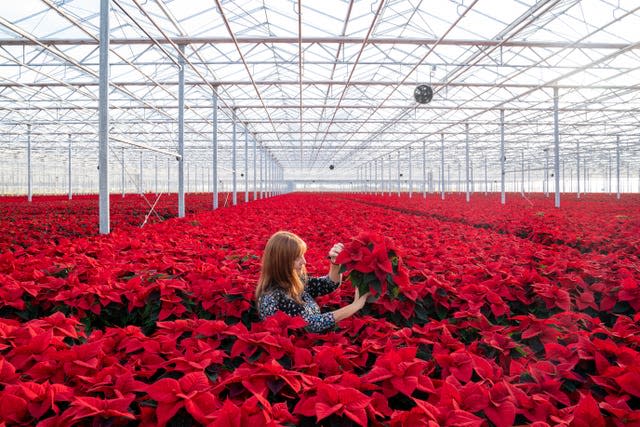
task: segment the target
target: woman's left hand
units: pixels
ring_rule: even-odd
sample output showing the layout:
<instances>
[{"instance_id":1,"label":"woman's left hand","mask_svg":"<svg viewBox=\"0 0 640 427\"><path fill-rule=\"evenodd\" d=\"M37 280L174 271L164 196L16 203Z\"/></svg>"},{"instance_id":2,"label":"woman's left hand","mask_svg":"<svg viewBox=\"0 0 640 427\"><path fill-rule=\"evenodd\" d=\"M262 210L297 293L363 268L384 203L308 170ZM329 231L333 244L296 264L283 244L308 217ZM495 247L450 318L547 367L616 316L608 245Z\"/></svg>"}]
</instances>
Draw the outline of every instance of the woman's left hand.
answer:
<instances>
[{"instance_id":1,"label":"woman's left hand","mask_svg":"<svg viewBox=\"0 0 640 427\"><path fill-rule=\"evenodd\" d=\"M339 253L343 250L344 246L342 243L335 243L329 252L329 258L332 264L335 264L335 260Z\"/></svg>"}]
</instances>

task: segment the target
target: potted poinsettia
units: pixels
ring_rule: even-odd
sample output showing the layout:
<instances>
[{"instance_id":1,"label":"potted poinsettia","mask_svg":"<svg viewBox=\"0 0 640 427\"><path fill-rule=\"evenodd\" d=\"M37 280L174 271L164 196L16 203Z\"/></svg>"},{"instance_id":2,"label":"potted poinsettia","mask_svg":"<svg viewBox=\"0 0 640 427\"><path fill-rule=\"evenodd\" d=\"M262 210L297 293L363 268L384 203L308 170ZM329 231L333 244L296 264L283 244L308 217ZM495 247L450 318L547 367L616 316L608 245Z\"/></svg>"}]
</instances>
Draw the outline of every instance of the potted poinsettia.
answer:
<instances>
[{"instance_id":1,"label":"potted poinsettia","mask_svg":"<svg viewBox=\"0 0 640 427\"><path fill-rule=\"evenodd\" d=\"M341 272L345 274L354 286L358 288L361 295L369 291L376 299L382 294L394 299L401 293L402 288L409 284L409 279L399 252L394 243L387 237L372 232L362 232L345 245L343 249L336 258L335 263L341 265Z\"/></svg>"}]
</instances>

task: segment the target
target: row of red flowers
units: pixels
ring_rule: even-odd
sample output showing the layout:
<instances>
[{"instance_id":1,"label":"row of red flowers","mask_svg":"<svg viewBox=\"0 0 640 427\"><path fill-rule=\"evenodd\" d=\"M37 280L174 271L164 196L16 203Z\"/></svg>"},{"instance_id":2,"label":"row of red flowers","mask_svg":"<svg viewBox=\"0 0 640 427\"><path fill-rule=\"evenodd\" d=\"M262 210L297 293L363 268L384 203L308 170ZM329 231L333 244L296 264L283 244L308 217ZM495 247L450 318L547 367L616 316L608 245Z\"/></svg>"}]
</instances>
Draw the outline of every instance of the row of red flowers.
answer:
<instances>
[{"instance_id":1,"label":"row of red flowers","mask_svg":"<svg viewBox=\"0 0 640 427\"><path fill-rule=\"evenodd\" d=\"M510 425L515 424L564 425L640 425L637 357L640 343L638 263L629 258L593 253L585 254L571 248L545 245L463 223L362 205L333 196L289 195L145 227L134 236L126 230L103 236L60 240L56 245L12 249L0 255L0 419L10 425L55 425L90 424L108 417L116 426L134 422L149 426L180 422L208 425L301 425L317 423L371 425ZM362 315L342 322L338 330L324 335L303 333L300 321L283 315L258 323L252 300L262 246L271 233L284 227L303 236L309 245L308 269L322 275L326 267L324 257L329 246L366 230L391 236L401 248L410 277L398 298L366 306ZM344 285L338 292L319 301L328 309L347 302L353 293ZM349 216L336 217L334 212L350 212ZM322 213L331 204L333 216Z\"/></svg>"},{"instance_id":2,"label":"row of red flowers","mask_svg":"<svg viewBox=\"0 0 640 427\"><path fill-rule=\"evenodd\" d=\"M0 253L18 246L25 247L55 244L60 239L94 236L98 234L98 198L94 195L75 195L71 201L66 196L33 196L33 203L28 203L24 196L12 196L0 197L0 226L4 232L0 235ZM176 193L168 194L128 194L124 197L117 195L110 195L110 220L112 228L121 230L130 227L139 228L144 225L158 223L178 216L178 198ZM187 215L212 210L213 195L201 193L185 195L185 210ZM219 207L231 206L232 198L230 193L219 193ZM244 202L244 193L237 193L238 204ZM249 193L249 200L253 200L253 193Z\"/></svg>"},{"instance_id":3,"label":"row of red flowers","mask_svg":"<svg viewBox=\"0 0 640 427\"><path fill-rule=\"evenodd\" d=\"M426 201L421 193L414 193L411 198L406 192L399 197L395 195L384 197L367 194L349 195L351 199L371 203L376 203L406 211L417 212L445 220L461 221L472 226L495 229L500 232L506 232L544 244L561 244L568 245L583 252L601 252L606 253L619 252L640 257L640 194L624 194L619 201L615 195L603 194L583 194L579 199L570 193L562 196L560 209L555 209L553 196L547 197L541 194L528 194L524 197L519 194L507 194L506 205L501 205L499 200L500 196L495 194L485 195L481 193L472 195L469 203L464 194L447 194L444 201L438 194L428 194Z\"/></svg>"}]
</instances>

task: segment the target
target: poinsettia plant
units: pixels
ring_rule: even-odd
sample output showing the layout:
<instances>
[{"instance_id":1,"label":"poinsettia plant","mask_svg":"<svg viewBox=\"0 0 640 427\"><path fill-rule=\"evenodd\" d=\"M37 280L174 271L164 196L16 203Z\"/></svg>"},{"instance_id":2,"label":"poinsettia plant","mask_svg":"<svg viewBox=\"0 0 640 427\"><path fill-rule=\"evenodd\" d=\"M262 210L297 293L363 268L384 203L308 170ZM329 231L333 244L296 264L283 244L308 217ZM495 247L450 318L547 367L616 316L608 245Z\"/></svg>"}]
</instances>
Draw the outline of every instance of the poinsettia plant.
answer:
<instances>
[{"instance_id":1,"label":"poinsettia plant","mask_svg":"<svg viewBox=\"0 0 640 427\"><path fill-rule=\"evenodd\" d=\"M351 240L338 255L335 260L335 264L341 264L341 272L346 274L353 286L358 288L361 295L369 291L373 297L385 295L395 299L401 292L402 288L409 284L408 276L398 249L390 238L371 232L362 232Z\"/></svg>"}]
</instances>

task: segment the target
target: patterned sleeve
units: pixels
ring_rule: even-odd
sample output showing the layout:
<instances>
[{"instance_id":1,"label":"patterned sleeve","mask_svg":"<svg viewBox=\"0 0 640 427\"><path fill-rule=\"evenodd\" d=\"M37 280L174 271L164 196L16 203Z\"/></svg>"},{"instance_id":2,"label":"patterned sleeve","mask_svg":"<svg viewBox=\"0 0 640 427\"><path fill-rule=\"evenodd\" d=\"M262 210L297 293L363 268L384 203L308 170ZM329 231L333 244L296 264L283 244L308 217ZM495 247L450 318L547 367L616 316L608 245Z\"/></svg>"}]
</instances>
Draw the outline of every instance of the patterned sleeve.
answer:
<instances>
[{"instance_id":1,"label":"patterned sleeve","mask_svg":"<svg viewBox=\"0 0 640 427\"><path fill-rule=\"evenodd\" d=\"M332 313L328 311L327 313L315 314L307 316L303 316L304 320L306 320L308 324L307 329L309 332L318 333L323 332L334 327L336 323Z\"/></svg>"},{"instance_id":2,"label":"patterned sleeve","mask_svg":"<svg viewBox=\"0 0 640 427\"><path fill-rule=\"evenodd\" d=\"M337 289L339 285L339 282L333 282L328 276L317 277L313 277L308 280L305 286L305 291L314 298L323 295L330 293Z\"/></svg>"},{"instance_id":3,"label":"patterned sleeve","mask_svg":"<svg viewBox=\"0 0 640 427\"><path fill-rule=\"evenodd\" d=\"M268 317L274 315L278 310L278 302L276 296L272 293L264 293L260 298L258 302L258 310L260 318L263 320Z\"/></svg>"}]
</instances>

